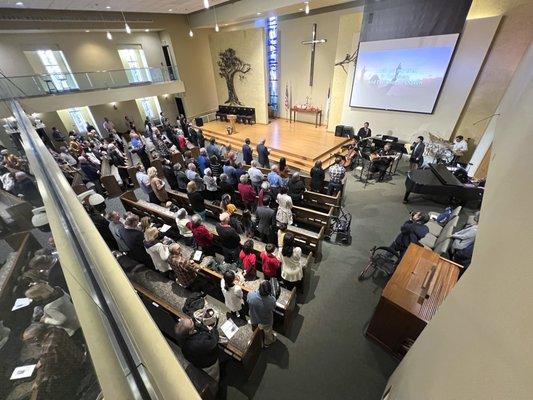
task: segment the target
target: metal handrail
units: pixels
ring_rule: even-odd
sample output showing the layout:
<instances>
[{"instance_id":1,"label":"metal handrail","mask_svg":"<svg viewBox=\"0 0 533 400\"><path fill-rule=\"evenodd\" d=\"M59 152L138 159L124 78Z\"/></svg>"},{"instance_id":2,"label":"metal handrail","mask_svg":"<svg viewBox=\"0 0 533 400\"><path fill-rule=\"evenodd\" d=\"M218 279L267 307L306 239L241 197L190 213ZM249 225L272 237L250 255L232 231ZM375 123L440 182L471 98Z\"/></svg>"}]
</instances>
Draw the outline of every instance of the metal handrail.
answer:
<instances>
[{"instance_id":1,"label":"metal handrail","mask_svg":"<svg viewBox=\"0 0 533 400\"><path fill-rule=\"evenodd\" d=\"M55 74L60 75L77 74L98 73L113 72L128 71L142 69L159 69L168 70L168 68L173 68L176 72L178 69L177 65L172 65L166 66L167 65L163 66L149 67L144 67L124 69L109 69L90 71L77 71L73 72L73 71L58 73L44 73L40 74L20 75L10 75L5 78L17 78L36 77L46 75L51 75Z\"/></svg>"},{"instance_id":2,"label":"metal handrail","mask_svg":"<svg viewBox=\"0 0 533 400\"><path fill-rule=\"evenodd\" d=\"M22 141L31 170L36 179L59 255L62 268L93 362L105 399L199 399L200 397L134 290L129 281L82 206L52 156L46 148L19 103L10 99L9 105L18 123Z\"/></svg>"}]
</instances>

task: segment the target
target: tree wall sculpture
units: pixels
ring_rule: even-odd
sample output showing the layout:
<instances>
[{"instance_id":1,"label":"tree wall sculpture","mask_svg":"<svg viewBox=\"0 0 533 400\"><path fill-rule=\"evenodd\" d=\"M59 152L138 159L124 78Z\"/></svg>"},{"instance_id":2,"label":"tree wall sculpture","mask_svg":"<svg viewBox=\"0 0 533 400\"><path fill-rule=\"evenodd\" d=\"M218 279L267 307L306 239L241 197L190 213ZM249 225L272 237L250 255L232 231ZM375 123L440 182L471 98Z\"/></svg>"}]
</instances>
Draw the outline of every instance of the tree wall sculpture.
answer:
<instances>
[{"instance_id":1,"label":"tree wall sculpture","mask_svg":"<svg viewBox=\"0 0 533 400\"><path fill-rule=\"evenodd\" d=\"M236 74L240 80L244 79L246 74L251 70L251 65L242 61L241 59L237 57L234 49L229 48L224 51L219 53L219 61L217 62L219 69L219 76L225 79L228 92L228 98L225 102L225 104L236 105L242 105L235 90L234 81Z\"/></svg>"}]
</instances>

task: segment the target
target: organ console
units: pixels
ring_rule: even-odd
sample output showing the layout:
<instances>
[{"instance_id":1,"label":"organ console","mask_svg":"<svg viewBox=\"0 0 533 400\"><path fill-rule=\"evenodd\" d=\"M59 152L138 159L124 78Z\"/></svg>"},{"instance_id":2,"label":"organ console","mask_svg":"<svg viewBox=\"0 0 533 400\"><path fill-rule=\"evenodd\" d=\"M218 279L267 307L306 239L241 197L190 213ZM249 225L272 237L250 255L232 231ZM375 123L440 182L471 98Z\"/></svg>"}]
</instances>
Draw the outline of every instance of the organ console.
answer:
<instances>
[{"instance_id":1,"label":"organ console","mask_svg":"<svg viewBox=\"0 0 533 400\"><path fill-rule=\"evenodd\" d=\"M404 356L435 313L456 283L460 274L461 266L440 256L436 253L418 245L411 244L387 284L384 290L365 334L369 338L381 345L394 356L400 359Z\"/></svg>"}]
</instances>

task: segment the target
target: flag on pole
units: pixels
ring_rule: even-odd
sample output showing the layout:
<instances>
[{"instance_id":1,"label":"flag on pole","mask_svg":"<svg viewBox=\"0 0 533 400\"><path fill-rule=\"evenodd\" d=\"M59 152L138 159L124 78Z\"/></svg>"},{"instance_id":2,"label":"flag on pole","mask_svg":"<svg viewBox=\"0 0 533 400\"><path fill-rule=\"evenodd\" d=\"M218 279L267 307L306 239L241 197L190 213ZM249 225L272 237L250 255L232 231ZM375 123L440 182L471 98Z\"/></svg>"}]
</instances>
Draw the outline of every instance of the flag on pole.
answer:
<instances>
[{"instance_id":1,"label":"flag on pole","mask_svg":"<svg viewBox=\"0 0 533 400\"><path fill-rule=\"evenodd\" d=\"M289 93L288 84L286 84L285 97L285 108L288 109L289 107Z\"/></svg>"}]
</instances>

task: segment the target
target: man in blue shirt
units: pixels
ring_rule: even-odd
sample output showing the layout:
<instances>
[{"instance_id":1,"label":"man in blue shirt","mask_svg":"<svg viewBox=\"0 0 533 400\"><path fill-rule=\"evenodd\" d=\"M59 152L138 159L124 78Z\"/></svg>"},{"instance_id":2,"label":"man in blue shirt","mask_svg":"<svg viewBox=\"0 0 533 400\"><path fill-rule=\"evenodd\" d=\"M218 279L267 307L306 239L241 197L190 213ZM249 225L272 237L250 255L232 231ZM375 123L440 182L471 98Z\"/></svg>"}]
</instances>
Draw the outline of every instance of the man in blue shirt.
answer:
<instances>
[{"instance_id":1,"label":"man in blue shirt","mask_svg":"<svg viewBox=\"0 0 533 400\"><path fill-rule=\"evenodd\" d=\"M137 166L136 178L142 191L149 197L149 201L156 204L160 204L160 202L157 198L151 186L149 177L145 172L145 168L141 165Z\"/></svg>"},{"instance_id":2,"label":"man in blue shirt","mask_svg":"<svg viewBox=\"0 0 533 400\"><path fill-rule=\"evenodd\" d=\"M211 138L209 143L206 147L207 155L208 153L209 158L213 156L214 155L218 158L220 159L220 150L216 144L215 138Z\"/></svg>"},{"instance_id":3,"label":"man in blue shirt","mask_svg":"<svg viewBox=\"0 0 533 400\"><path fill-rule=\"evenodd\" d=\"M273 313L276 306L276 299L271 293L271 286L269 281L263 281L257 290L250 292L247 297L247 301L249 306L250 321L254 331L257 327L264 332L264 339L263 346L267 347L276 341L276 337L273 332Z\"/></svg>"},{"instance_id":4,"label":"man in blue shirt","mask_svg":"<svg viewBox=\"0 0 533 400\"><path fill-rule=\"evenodd\" d=\"M271 188L280 187L284 184L283 183L282 179L279 174L279 169L277 165L273 165L271 168L271 172L268 173L267 178L268 181L271 187Z\"/></svg>"}]
</instances>

